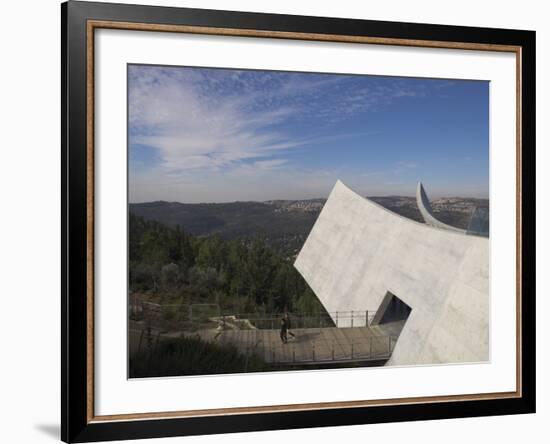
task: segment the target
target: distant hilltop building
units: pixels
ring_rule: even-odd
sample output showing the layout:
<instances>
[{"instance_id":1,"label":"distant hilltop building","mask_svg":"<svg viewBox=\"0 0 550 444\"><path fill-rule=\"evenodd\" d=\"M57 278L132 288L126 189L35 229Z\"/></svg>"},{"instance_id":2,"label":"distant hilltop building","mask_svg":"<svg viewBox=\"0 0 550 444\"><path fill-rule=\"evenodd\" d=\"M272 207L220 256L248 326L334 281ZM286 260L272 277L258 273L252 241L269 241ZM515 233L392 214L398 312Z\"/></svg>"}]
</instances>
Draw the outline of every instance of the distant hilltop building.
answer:
<instances>
[{"instance_id":1,"label":"distant hilltop building","mask_svg":"<svg viewBox=\"0 0 550 444\"><path fill-rule=\"evenodd\" d=\"M489 240L483 224L474 221L475 213L469 228L464 230L447 225L435 218L422 184L417 188L417 204L426 224L419 223L391 212L378 204L357 194L338 180L294 264L329 313L368 309L376 312L370 325L382 324L387 321L390 310L405 321L387 365L405 365L488 361L489 354Z\"/></svg>"}]
</instances>

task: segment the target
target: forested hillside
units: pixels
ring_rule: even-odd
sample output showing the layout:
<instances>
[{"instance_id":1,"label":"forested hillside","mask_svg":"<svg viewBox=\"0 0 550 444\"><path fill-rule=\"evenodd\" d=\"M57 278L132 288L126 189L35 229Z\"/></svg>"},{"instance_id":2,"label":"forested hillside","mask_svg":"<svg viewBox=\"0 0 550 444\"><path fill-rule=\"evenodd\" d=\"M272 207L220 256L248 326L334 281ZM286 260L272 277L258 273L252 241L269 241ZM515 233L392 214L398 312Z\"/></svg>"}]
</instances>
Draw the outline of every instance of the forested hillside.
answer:
<instances>
[{"instance_id":1,"label":"forested hillside","mask_svg":"<svg viewBox=\"0 0 550 444\"><path fill-rule=\"evenodd\" d=\"M293 266L292 260L284 257L271 248L259 237L224 240L218 235L199 237L190 234L177 226L173 227L139 217L130 212L129 217L129 278L130 292L145 295L147 299L165 304L189 304L208 303L219 304L224 311L237 313L297 311L307 313L324 311L313 292Z\"/></svg>"},{"instance_id":2,"label":"forested hillside","mask_svg":"<svg viewBox=\"0 0 550 444\"><path fill-rule=\"evenodd\" d=\"M155 202L135 204L130 204L130 212L149 220L156 220L173 227L178 225L189 233L197 236L218 234L224 239L230 240L257 237L262 239L273 249L285 256L295 256L299 251L316 220L324 200L320 201L311 211L305 211L301 208L293 208L285 201L261 202L240 202L224 203L186 204L175 202Z\"/></svg>"}]
</instances>

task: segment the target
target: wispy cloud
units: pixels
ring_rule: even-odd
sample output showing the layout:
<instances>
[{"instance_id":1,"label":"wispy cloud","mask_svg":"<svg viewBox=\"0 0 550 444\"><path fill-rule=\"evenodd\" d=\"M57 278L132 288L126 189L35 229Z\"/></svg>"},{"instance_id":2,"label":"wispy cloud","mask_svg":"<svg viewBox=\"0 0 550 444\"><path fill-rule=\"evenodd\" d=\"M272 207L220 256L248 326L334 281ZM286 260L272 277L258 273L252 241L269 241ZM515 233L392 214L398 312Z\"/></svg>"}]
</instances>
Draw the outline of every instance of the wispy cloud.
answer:
<instances>
[{"instance_id":1,"label":"wispy cloud","mask_svg":"<svg viewBox=\"0 0 550 444\"><path fill-rule=\"evenodd\" d=\"M129 118L131 127L130 138L130 145L144 145L158 150L161 161L160 166L170 170L207 169L218 169L248 159L263 158L298 146L300 142L290 138L288 134L281 133L271 127L291 117L295 111L289 107L279 107L265 110L261 113L252 113L249 109L254 106L253 96L237 95L216 96L208 93L217 85L204 86L194 72L190 75L182 70L137 67L139 72L130 77Z\"/></svg>"},{"instance_id":2,"label":"wispy cloud","mask_svg":"<svg viewBox=\"0 0 550 444\"><path fill-rule=\"evenodd\" d=\"M278 168L287 163L287 159L272 159L270 160L266 160L258 161L254 162L254 166L259 168L263 170L273 169Z\"/></svg>"},{"instance_id":3,"label":"wispy cloud","mask_svg":"<svg viewBox=\"0 0 550 444\"><path fill-rule=\"evenodd\" d=\"M350 94L350 89L328 101L326 95L338 94L338 83L350 81L350 77L325 75L279 74L238 71L132 66L130 70L129 106L130 146L143 145L158 151L159 166L171 170L181 171L201 169L219 170L223 168L234 167L240 163L283 156L296 147L341 138L347 135L322 135L323 128L318 128L318 134L307 137L298 137L286 128L282 128L284 123L292 124L314 116L317 120L340 121L343 116L368 110L376 105L386 104L399 97L413 97L417 92L403 89L401 85L387 86L376 86L372 89L360 89ZM257 166L270 164L263 162Z\"/></svg>"}]
</instances>

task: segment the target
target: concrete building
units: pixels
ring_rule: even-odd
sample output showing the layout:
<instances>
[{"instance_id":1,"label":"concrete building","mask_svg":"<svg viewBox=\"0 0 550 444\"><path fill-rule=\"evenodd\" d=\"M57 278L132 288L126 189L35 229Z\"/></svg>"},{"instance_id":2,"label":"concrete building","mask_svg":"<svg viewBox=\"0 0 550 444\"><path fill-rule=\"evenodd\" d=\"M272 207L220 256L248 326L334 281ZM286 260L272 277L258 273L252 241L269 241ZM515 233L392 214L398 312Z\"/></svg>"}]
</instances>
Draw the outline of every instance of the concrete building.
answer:
<instances>
[{"instance_id":1,"label":"concrete building","mask_svg":"<svg viewBox=\"0 0 550 444\"><path fill-rule=\"evenodd\" d=\"M337 312L370 310L376 312L372 324L382 323L401 318L404 323L388 365L404 365L485 361L489 359L489 238L481 236L470 235L461 230L450 229L435 219L429 208L429 202L421 185L418 189L418 204L428 223L424 224L402 217L357 194L338 181L334 187L326 203L294 264L331 315Z\"/></svg>"}]
</instances>

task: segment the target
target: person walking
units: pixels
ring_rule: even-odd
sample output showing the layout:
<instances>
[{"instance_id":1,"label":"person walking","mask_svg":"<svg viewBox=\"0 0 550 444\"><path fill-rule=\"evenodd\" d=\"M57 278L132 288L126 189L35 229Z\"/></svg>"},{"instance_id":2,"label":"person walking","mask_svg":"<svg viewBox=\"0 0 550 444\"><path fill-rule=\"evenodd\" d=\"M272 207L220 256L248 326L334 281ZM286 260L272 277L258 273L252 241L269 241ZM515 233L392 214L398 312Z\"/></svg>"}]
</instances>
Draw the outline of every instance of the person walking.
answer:
<instances>
[{"instance_id":1,"label":"person walking","mask_svg":"<svg viewBox=\"0 0 550 444\"><path fill-rule=\"evenodd\" d=\"M295 334L290 331L291 327L291 321L290 316L288 312L285 312L285 318L286 322L287 332L292 338L295 338Z\"/></svg>"},{"instance_id":2,"label":"person walking","mask_svg":"<svg viewBox=\"0 0 550 444\"><path fill-rule=\"evenodd\" d=\"M287 326L287 322L285 317L283 317L281 318L281 322L280 337L283 344L286 344L288 340L287 335L288 328Z\"/></svg>"}]
</instances>

